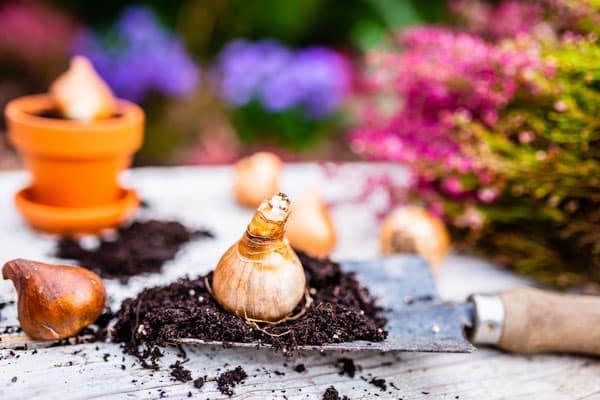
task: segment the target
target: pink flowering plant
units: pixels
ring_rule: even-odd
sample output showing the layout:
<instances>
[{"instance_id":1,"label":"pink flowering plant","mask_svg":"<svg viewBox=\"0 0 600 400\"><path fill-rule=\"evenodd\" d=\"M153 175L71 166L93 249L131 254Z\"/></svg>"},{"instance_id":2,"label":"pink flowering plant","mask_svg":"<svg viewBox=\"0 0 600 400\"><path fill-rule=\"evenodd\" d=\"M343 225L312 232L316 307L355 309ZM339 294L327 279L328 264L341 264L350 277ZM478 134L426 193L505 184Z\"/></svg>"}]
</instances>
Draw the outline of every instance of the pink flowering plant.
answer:
<instances>
[{"instance_id":1,"label":"pink flowering plant","mask_svg":"<svg viewBox=\"0 0 600 400\"><path fill-rule=\"evenodd\" d=\"M592 14L581 12L563 20L574 21L570 29L552 23L559 1L521 2L506 1L493 6L480 2L486 13L461 30L438 27L418 27L401 33L395 42L396 47L368 53L365 80L370 93L361 102L360 122L349 138L352 149L367 159L393 161L406 165L412 178L406 188L391 187L390 206L403 202L419 202L448 221L459 247L473 249L548 283L563 285L600 282L600 113L600 50L596 34L585 29ZM483 24L481 18L497 18L500 22L508 14L516 23L512 26L504 24L501 29L482 31L482 27L495 25L493 19Z\"/></svg>"}]
</instances>

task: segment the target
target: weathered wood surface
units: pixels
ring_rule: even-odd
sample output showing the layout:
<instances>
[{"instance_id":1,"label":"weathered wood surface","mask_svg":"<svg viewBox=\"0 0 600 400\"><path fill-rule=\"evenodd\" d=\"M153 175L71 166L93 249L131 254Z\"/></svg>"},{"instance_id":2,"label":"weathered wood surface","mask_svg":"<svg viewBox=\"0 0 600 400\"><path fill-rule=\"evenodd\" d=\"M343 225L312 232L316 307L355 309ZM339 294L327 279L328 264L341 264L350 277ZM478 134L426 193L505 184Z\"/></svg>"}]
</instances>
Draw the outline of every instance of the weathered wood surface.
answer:
<instances>
[{"instance_id":1,"label":"weathered wood surface","mask_svg":"<svg viewBox=\"0 0 600 400\"><path fill-rule=\"evenodd\" d=\"M600 399L600 362L599 358L549 355L522 356L508 354L492 349L482 349L471 355L443 354L351 354L352 358L363 368L354 379L338 375L335 362L342 354L307 353L299 360L288 360L267 351L208 348L186 348L190 359L186 364L194 376L214 376L221 370L242 365L250 376L243 385L236 387L234 399L319 399L330 384L352 399L390 398L395 399ZM211 381L200 392L189 383L172 382L168 366L175 358L175 351L168 351L160 371L143 370L132 357L124 356L115 344L86 344L65 347L10 352L0 349L0 399L74 399L119 398L123 399L184 398L190 393L195 398L224 398ZM106 281L113 305L145 286L161 284L183 275L204 273L214 265L223 251L239 237L250 216L250 212L236 207L230 196L231 169L225 168L175 168L171 169L139 169L124 177L152 207L142 215L185 220L187 224L208 227L218 235L218 240L196 242L186 247L175 261L166 266L162 274L133 278L127 286ZM12 206L12 194L28 181L24 173L2 173L0 179L0 262L19 256L52 262L53 238L29 231ZM462 300L473 291L494 291L528 283L479 259L453 255L441 267L438 277L438 286L443 299ZM368 205L338 205L333 212L340 239L334 256L339 259L365 258L377 255L377 225L372 212L382 200L376 196ZM295 165L286 167L283 189L293 197L311 186L320 185L329 201L339 201L357 192L366 166L343 166L341 179L329 182L317 165ZM7 306L0 313L0 327L16 324L15 306ZM0 302L15 299L15 293L10 282L3 280L0 284ZM382 391L362 380L359 376L385 378L388 383L387 391ZM308 371L300 374L292 369L294 363L304 363ZM391 381L398 389L389 386Z\"/></svg>"}]
</instances>

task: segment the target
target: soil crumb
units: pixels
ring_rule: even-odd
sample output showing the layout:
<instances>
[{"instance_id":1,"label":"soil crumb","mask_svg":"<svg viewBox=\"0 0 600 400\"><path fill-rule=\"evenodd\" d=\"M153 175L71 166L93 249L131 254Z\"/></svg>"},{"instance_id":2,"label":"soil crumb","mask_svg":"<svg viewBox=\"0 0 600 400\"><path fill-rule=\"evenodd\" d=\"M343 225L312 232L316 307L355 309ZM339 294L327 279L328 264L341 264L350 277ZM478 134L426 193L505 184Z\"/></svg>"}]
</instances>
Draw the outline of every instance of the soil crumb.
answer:
<instances>
[{"instance_id":1,"label":"soil crumb","mask_svg":"<svg viewBox=\"0 0 600 400\"><path fill-rule=\"evenodd\" d=\"M338 264L328 260L316 259L299 252L313 297L313 303L301 318L269 328L267 333L251 326L241 319L222 310L207 290L204 277L193 279L185 278L168 285L145 289L137 297L125 300L116 314L113 341L122 343L126 352L137 356L145 366L156 367L161 354L159 347L165 347L181 338L192 338L230 342L256 342L258 347L268 343L277 351L289 356L296 352L299 345L320 345L358 340L364 340L376 342L383 341L388 335L384 328L387 321L383 315L383 309L377 305L366 288L361 287L353 272L342 272ZM209 282L212 274L207 274L206 278Z\"/></svg>"},{"instance_id":2,"label":"soil crumb","mask_svg":"<svg viewBox=\"0 0 600 400\"><path fill-rule=\"evenodd\" d=\"M325 400L350 400L348 396L345 396L345 394L342 398L339 393L335 387L331 386L326 389L326 390L323 395L322 399Z\"/></svg>"},{"instance_id":3,"label":"soil crumb","mask_svg":"<svg viewBox=\"0 0 600 400\"><path fill-rule=\"evenodd\" d=\"M357 370L357 367L352 359L348 358L341 358L337 360L336 365L338 367L340 376L346 375L351 378L354 378L355 374Z\"/></svg>"},{"instance_id":4,"label":"soil crumb","mask_svg":"<svg viewBox=\"0 0 600 400\"><path fill-rule=\"evenodd\" d=\"M387 388L386 380L382 378L378 378L374 377L368 382L374 386L378 387L380 390L385 391Z\"/></svg>"},{"instance_id":5,"label":"soil crumb","mask_svg":"<svg viewBox=\"0 0 600 400\"><path fill-rule=\"evenodd\" d=\"M294 370L299 373L302 373L307 371L307 370L304 364L298 364L298 365L294 367Z\"/></svg>"},{"instance_id":6,"label":"soil crumb","mask_svg":"<svg viewBox=\"0 0 600 400\"><path fill-rule=\"evenodd\" d=\"M193 381L193 384L195 388L200 389L203 387L206 381L207 377L205 376L203 377L199 377Z\"/></svg>"},{"instance_id":7,"label":"soil crumb","mask_svg":"<svg viewBox=\"0 0 600 400\"><path fill-rule=\"evenodd\" d=\"M113 237L101 237L96 247L91 249L83 245L81 241L71 237L63 237L57 242L56 257L78 261L81 266L92 270L105 278L117 278L126 283L129 277L143 273L160 272L164 263L174 258L182 245L196 238L205 237L213 238L213 234L206 230L193 231L177 221L168 221L150 220L148 221L137 221L118 229Z\"/></svg>"},{"instance_id":8,"label":"soil crumb","mask_svg":"<svg viewBox=\"0 0 600 400\"><path fill-rule=\"evenodd\" d=\"M187 382L192 380L191 371L187 369L184 367L182 362L180 361L176 361L176 362L168 367L171 369L171 376L176 380L182 382Z\"/></svg>"},{"instance_id":9,"label":"soil crumb","mask_svg":"<svg viewBox=\"0 0 600 400\"><path fill-rule=\"evenodd\" d=\"M233 388L238 384L248 377L247 373L243 369L241 366L237 366L235 369L227 371L219 375L216 379L218 389L221 393L230 397L234 394Z\"/></svg>"},{"instance_id":10,"label":"soil crumb","mask_svg":"<svg viewBox=\"0 0 600 400\"><path fill-rule=\"evenodd\" d=\"M0 302L0 310L4 309L6 306L15 304L15 301L8 301L6 302Z\"/></svg>"}]
</instances>

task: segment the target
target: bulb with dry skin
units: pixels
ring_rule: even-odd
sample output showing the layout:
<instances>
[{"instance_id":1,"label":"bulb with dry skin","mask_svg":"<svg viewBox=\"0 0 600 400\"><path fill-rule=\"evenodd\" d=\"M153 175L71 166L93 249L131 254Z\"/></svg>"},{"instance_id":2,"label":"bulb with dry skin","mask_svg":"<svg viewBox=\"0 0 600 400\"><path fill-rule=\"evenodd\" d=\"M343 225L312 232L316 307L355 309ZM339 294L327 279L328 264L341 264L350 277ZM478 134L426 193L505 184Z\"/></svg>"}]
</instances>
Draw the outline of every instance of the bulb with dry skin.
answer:
<instances>
[{"instance_id":1,"label":"bulb with dry skin","mask_svg":"<svg viewBox=\"0 0 600 400\"><path fill-rule=\"evenodd\" d=\"M233 187L234 195L237 202L246 207L255 208L259 206L263 200L269 198L278 193L279 187L279 179L282 167L282 162L276 155L268 152L259 152L247 157L243 158L236 163L235 168L235 175Z\"/></svg>"},{"instance_id":2,"label":"bulb with dry skin","mask_svg":"<svg viewBox=\"0 0 600 400\"><path fill-rule=\"evenodd\" d=\"M304 295L306 285L304 271L298 257L284 238L285 226L290 210L290 202L285 194L280 193L267 200L263 201L256 211L242 238L227 250L220 260L213 274L212 287L215 298L224 309L243 319L270 322L276 322L288 316L300 302Z\"/></svg>"},{"instance_id":3,"label":"bulb with dry skin","mask_svg":"<svg viewBox=\"0 0 600 400\"><path fill-rule=\"evenodd\" d=\"M312 256L318 257L328 255L336 244L336 232L330 215L327 207L317 189L313 189L304 194L293 206L292 212L286 225L286 236L294 248L305 252Z\"/></svg>"},{"instance_id":4,"label":"bulb with dry skin","mask_svg":"<svg viewBox=\"0 0 600 400\"><path fill-rule=\"evenodd\" d=\"M444 223L437 217L420 207L412 206L403 206L392 211L384 220L381 228L380 239L381 250L383 254L404 253L415 253L426 259L432 267L436 268L448 253L450 246L450 237Z\"/></svg>"},{"instance_id":5,"label":"bulb with dry skin","mask_svg":"<svg viewBox=\"0 0 600 400\"><path fill-rule=\"evenodd\" d=\"M50 94L55 102L60 113L66 118L76 120L87 121L111 117L116 112L116 102L113 94L110 88L97 73L89 60L82 56L75 56L71 61L69 69L57 78L50 88Z\"/></svg>"},{"instance_id":6,"label":"bulb with dry skin","mask_svg":"<svg viewBox=\"0 0 600 400\"><path fill-rule=\"evenodd\" d=\"M39 262L21 259L16 259L7 262L2 268L3 278L12 280L18 295L18 316L21 327L30 338L40 340L50 340L66 338L77 334L80 330L96 321L104 308L106 300L105 288L100 278L94 273L84 268L59 265L52 265Z\"/></svg>"}]
</instances>

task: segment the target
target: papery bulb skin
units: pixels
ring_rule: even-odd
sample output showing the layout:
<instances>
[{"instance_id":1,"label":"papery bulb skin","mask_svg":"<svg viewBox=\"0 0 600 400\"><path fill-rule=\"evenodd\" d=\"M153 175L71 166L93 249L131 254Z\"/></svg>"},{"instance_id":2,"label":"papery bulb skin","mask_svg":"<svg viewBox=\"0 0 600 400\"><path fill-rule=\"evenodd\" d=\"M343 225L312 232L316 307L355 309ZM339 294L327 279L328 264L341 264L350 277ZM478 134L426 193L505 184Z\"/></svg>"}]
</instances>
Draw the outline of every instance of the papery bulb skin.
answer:
<instances>
[{"instance_id":1,"label":"papery bulb skin","mask_svg":"<svg viewBox=\"0 0 600 400\"><path fill-rule=\"evenodd\" d=\"M279 182L282 166L282 162L280 158L273 153L265 152L258 152L250 156L243 158L236 163L233 190L235 199L240 205L251 208L255 208L259 206L263 200L269 198L278 193L279 189Z\"/></svg>"},{"instance_id":2,"label":"papery bulb skin","mask_svg":"<svg viewBox=\"0 0 600 400\"><path fill-rule=\"evenodd\" d=\"M61 339L73 336L87 326L95 322L105 308L106 296L105 288L99 276L89 270L79 267L59 265L52 265L39 262L21 259L15 259L5 263L2 270L3 278L12 280L18 294L18 316L21 327L30 338L38 340L50 340Z\"/></svg>"},{"instance_id":3,"label":"papery bulb skin","mask_svg":"<svg viewBox=\"0 0 600 400\"><path fill-rule=\"evenodd\" d=\"M82 56L75 56L71 61L69 69L57 78L50 88L50 94L55 102L59 112L66 118L75 120L86 121L108 118L115 114L117 106L114 96L110 88L97 73L89 60Z\"/></svg>"},{"instance_id":4,"label":"papery bulb skin","mask_svg":"<svg viewBox=\"0 0 600 400\"><path fill-rule=\"evenodd\" d=\"M293 248L300 250L314 257L322 257L328 255L332 250L336 243L336 234L334 225L328 209L322 198L318 189L313 189L304 194L298 201L294 203L291 214L286 225L286 236Z\"/></svg>"},{"instance_id":5,"label":"papery bulb skin","mask_svg":"<svg viewBox=\"0 0 600 400\"><path fill-rule=\"evenodd\" d=\"M403 206L394 210L386 216L381 227L380 238L381 251L385 255L397 253L412 253L420 255L428 261L431 267L436 269L446 256L450 248L450 237L446 227L442 220L420 207L412 206Z\"/></svg>"},{"instance_id":6,"label":"papery bulb skin","mask_svg":"<svg viewBox=\"0 0 600 400\"><path fill-rule=\"evenodd\" d=\"M224 309L243 319L270 322L276 322L288 316L301 301L305 293L306 284L304 271L297 256L284 237L284 227L290 212L290 201L284 194L280 193L261 203L241 239L229 248L219 261L212 278L212 287L215 298Z\"/></svg>"}]
</instances>

